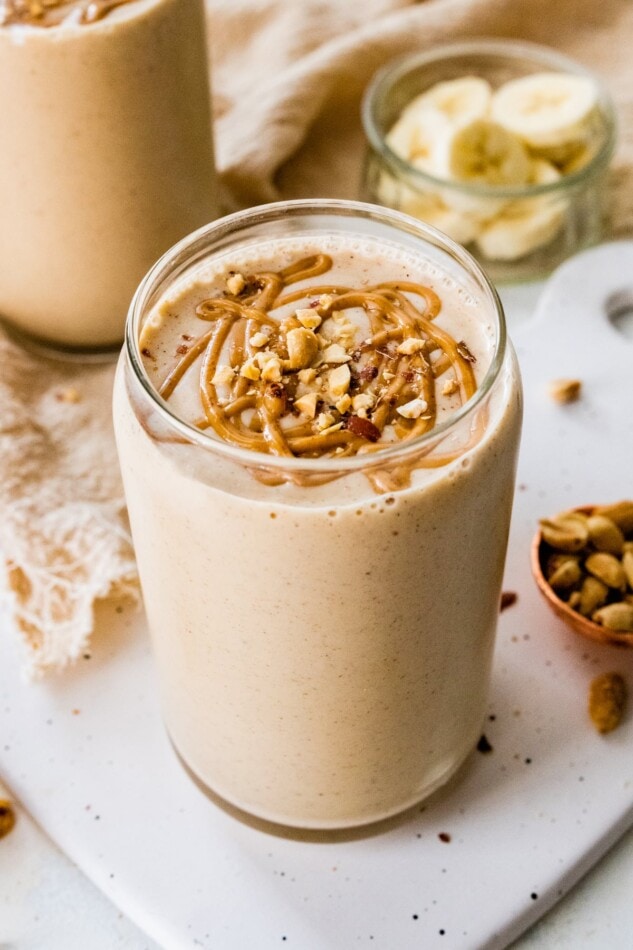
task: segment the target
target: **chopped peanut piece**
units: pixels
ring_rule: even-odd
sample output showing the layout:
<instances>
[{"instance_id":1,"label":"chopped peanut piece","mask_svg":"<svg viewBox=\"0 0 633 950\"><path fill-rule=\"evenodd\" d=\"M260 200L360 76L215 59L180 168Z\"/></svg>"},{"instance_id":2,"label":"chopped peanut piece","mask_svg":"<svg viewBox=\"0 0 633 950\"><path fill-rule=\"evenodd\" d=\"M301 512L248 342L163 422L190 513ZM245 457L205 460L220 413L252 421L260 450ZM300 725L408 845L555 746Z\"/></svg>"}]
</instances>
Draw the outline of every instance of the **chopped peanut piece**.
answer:
<instances>
[{"instance_id":1,"label":"chopped peanut piece","mask_svg":"<svg viewBox=\"0 0 633 950\"><path fill-rule=\"evenodd\" d=\"M317 373L316 369L312 368L301 370L296 374L300 382L306 384L306 385L311 383L316 380Z\"/></svg>"},{"instance_id":2,"label":"chopped peanut piece","mask_svg":"<svg viewBox=\"0 0 633 950\"><path fill-rule=\"evenodd\" d=\"M425 346L425 342L423 339L414 337L409 337L397 346L397 352L404 355L411 355L422 350Z\"/></svg>"},{"instance_id":3,"label":"chopped peanut piece","mask_svg":"<svg viewBox=\"0 0 633 950\"><path fill-rule=\"evenodd\" d=\"M324 429L320 430L322 435L329 434L341 430L343 426L343 422L339 422L331 425Z\"/></svg>"},{"instance_id":4,"label":"chopped peanut piece","mask_svg":"<svg viewBox=\"0 0 633 950\"><path fill-rule=\"evenodd\" d=\"M329 372L327 384L329 391L334 398L340 397L346 393L349 387L351 379L350 371L348 365L342 364Z\"/></svg>"},{"instance_id":5,"label":"chopped peanut piece","mask_svg":"<svg viewBox=\"0 0 633 950\"><path fill-rule=\"evenodd\" d=\"M347 352L344 347L337 343L332 343L321 353L321 361L327 363L345 363L351 361L351 357Z\"/></svg>"},{"instance_id":6,"label":"chopped peanut piece","mask_svg":"<svg viewBox=\"0 0 633 950\"><path fill-rule=\"evenodd\" d=\"M278 358L274 357L266 361L261 371L261 378L266 381L275 382L280 382L282 377L282 363Z\"/></svg>"},{"instance_id":7,"label":"chopped peanut piece","mask_svg":"<svg viewBox=\"0 0 633 950\"><path fill-rule=\"evenodd\" d=\"M417 419L427 410L428 406L427 401L419 397L418 397L401 406L397 407L398 414L407 419Z\"/></svg>"},{"instance_id":8,"label":"chopped peanut piece","mask_svg":"<svg viewBox=\"0 0 633 950\"><path fill-rule=\"evenodd\" d=\"M330 412L321 412L318 416L316 421L319 429L322 430L326 429L333 425L335 421L334 415Z\"/></svg>"},{"instance_id":9,"label":"chopped peanut piece","mask_svg":"<svg viewBox=\"0 0 633 950\"><path fill-rule=\"evenodd\" d=\"M235 372L233 368L227 365L219 365L212 379L212 384L216 386L219 385L228 385L233 382L235 376Z\"/></svg>"},{"instance_id":10,"label":"chopped peanut piece","mask_svg":"<svg viewBox=\"0 0 633 950\"><path fill-rule=\"evenodd\" d=\"M253 380L258 380L261 374L259 368L253 359L248 359L242 366L240 370L240 376Z\"/></svg>"},{"instance_id":11,"label":"chopped peanut piece","mask_svg":"<svg viewBox=\"0 0 633 950\"><path fill-rule=\"evenodd\" d=\"M294 406L303 414L310 418L314 418L316 414L316 408L318 401L318 394L314 392L305 395L294 401Z\"/></svg>"},{"instance_id":12,"label":"chopped peanut piece","mask_svg":"<svg viewBox=\"0 0 633 950\"><path fill-rule=\"evenodd\" d=\"M236 273L231 275L230 275L226 282L227 289L231 295L238 296L246 285L245 279L241 273Z\"/></svg>"},{"instance_id":13,"label":"chopped peanut piece","mask_svg":"<svg viewBox=\"0 0 633 950\"><path fill-rule=\"evenodd\" d=\"M287 362L289 368L298 370L306 368L310 365L316 356L318 351L318 342L314 332L304 327L289 330L286 337L289 358Z\"/></svg>"},{"instance_id":14,"label":"chopped peanut piece","mask_svg":"<svg viewBox=\"0 0 633 950\"><path fill-rule=\"evenodd\" d=\"M374 399L372 395L368 393L362 393L352 397L352 405L355 412L371 408L374 404Z\"/></svg>"},{"instance_id":15,"label":"chopped peanut piece","mask_svg":"<svg viewBox=\"0 0 633 950\"><path fill-rule=\"evenodd\" d=\"M261 331L257 331L254 335L250 337L249 341L250 345L257 348L262 347L268 344L269 340L269 335Z\"/></svg>"},{"instance_id":16,"label":"chopped peanut piece","mask_svg":"<svg viewBox=\"0 0 633 950\"><path fill-rule=\"evenodd\" d=\"M302 308L297 310L295 314L299 322L307 329L314 330L320 326L322 319L315 311L314 308Z\"/></svg>"}]
</instances>

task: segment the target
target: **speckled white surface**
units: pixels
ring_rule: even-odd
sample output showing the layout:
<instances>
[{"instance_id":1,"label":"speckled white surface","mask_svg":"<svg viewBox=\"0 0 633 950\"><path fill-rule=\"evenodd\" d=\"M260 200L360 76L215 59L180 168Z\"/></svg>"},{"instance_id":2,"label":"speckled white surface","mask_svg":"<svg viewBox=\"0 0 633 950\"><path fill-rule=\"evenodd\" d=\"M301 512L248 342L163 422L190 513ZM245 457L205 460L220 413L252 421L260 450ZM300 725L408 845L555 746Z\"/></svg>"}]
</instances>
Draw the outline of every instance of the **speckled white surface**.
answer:
<instances>
[{"instance_id":1,"label":"speckled white surface","mask_svg":"<svg viewBox=\"0 0 633 950\"><path fill-rule=\"evenodd\" d=\"M179 770L160 727L142 618L104 607L92 657L59 681L28 687L19 682L10 658L0 668L3 725L0 748L0 770L24 805L93 880L162 947L266 948L283 946L321 950L355 947L502 947L552 904L633 820L632 717L611 737L596 736L585 715L589 679L603 669L620 669L633 684L633 657L621 651L584 644L563 629L541 602L529 577L527 548L537 516L571 505L629 495L633 416L623 408L633 395L632 343L611 328L604 315L604 296L633 282L633 244L594 249L564 267L549 285L546 315L516 327L514 336L526 384L526 419L517 498L505 588L519 591L519 603L502 613L487 733L494 750L488 755L475 754L457 780L443 793L375 837L319 845L275 838L240 824L209 803ZM620 948L619 922L581 914L583 898L564 902L556 946ZM545 394L547 381L567 374L583 378L586 396L575 406L556 407ZM40 944L1 930L2 947L80 947L81 941ZM525 946L550 946L547 921L524 939ZM506 296L512 322L513 301L527 300L520 287ZM579 924L564 919L564 906Z\"/></svg>"}]
</instances>

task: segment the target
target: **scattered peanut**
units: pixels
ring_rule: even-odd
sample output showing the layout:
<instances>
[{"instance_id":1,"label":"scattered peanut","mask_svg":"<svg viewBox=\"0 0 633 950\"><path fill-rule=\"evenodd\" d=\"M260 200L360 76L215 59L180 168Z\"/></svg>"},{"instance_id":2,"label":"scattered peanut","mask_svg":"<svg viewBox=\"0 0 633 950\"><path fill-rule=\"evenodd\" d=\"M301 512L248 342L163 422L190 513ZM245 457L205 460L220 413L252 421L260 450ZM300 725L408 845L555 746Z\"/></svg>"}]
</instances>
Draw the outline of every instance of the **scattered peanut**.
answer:
<instances>
[{"instance_id":1,"label":"scattered peanut","mask_svg":"<svg viewBox=\"0 0 633 950\"><path fill-rule=\"evenodd\" d=\"M12 803L5 799L0 799L0 839L4 837L11 832L15 824L15 814Z\"/></svg>"},{"instance_id":2,"label":"scattered peanut","mask_svg":"<svg viewBox=\"0 0 633 950\"><path fill-rule=\"evenodd\" d=\"M581 393L582 384L580 380L574 379L558 379L551 382L549 386L549 393L552 399L562 404L570 403L578 400Z\"/></svg>"},{"instance_id":3,"label":"scattered peanut","mask_svg":"<svg viewBox=\"0 0 633 950\"><path fill-rule=\"evenodd\" d=\"M624 713L627 697L627 689L625 681L620 674L612 672L603 674L595 678L590 685L588 708L591 719L599 733L604 734L611 732L620 724Z\"/></svg>"}]
</instances>

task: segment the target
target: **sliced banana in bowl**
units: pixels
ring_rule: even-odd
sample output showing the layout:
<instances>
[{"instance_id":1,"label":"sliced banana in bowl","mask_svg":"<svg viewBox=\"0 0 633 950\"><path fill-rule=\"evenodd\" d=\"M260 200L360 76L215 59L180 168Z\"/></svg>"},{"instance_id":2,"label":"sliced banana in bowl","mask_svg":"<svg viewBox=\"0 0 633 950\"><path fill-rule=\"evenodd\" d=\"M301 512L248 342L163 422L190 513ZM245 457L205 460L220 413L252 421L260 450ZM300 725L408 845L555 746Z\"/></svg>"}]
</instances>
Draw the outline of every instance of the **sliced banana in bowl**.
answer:
<instances>
[{"instance_id":1,"label":"sliced banana in bowl","mask_svg":"<svg viewBox=\"0 0 633 950\"><path fill-rule=\"evenodd\" d=\"M493 90L490 84L484 78L473 76L464 77L434 84L428 91L417 96L405 111L412 118L424 120L428 117L441 120L450 125L460 125L473 120L487 116L490 112Z\"/></svg>"},{"instance_id":2,"label":"sliced banana in bowl","mask_svg":"<svg viewBox=\"0 0 633 950\"><path fill-rule=\"evenodd\" d=\"M531 161L527 150L521 141L502 126L483 116L460 125L443 136L438 143L434 167L438 176L458 182L499 186L524 185L529 181L531 170Z\"/></svg>"},{"instance_id":3,"label":"sliced banana in bowl","mask_svg":"<svg viewBox=\"0 0 633 950\"><path fill-rule=\"evenodd\" d=\"M363 197L397 208L430 223L469 248L487 267L494 280L542 276L580 247L593 243L600 237L603 186L614 143L614 119L610 98L599 82L580 66L544 47L501 40L481 40L449 45L389 66L368 90L363 107L363 119L370 146Z\"/></svg>"},{"instance_id":4,"label":"sliced banana in bowl","mask_svg":"<svg viewBox=\"0 0 633 950\"><path fill-rule=\"evenodd\" d=\"M556 72L540 72L507 82L496 91L491 102L491 117L535 150L583 145L590 137L598 104L598 89L594 81L583 76L569 75Z\"/></svg>"},{"instance_id":5,"label":"sliced banana in bowl","mask_svg":"<svg viewBox=\"0 0 633 950\"><path fill-rule=\"evenodd\" d=\"M542 194L512 201L480 230L476 238L477 247L481 255L491 261L517 260L528 255L537 249L549 245L557 236L564 225L568 207L568 199L556 194ZM538 159L533 162L531 183L538 185L552 183L560 180L561 174L552 164L542 159Z\"/></svg>"}]
</instances>

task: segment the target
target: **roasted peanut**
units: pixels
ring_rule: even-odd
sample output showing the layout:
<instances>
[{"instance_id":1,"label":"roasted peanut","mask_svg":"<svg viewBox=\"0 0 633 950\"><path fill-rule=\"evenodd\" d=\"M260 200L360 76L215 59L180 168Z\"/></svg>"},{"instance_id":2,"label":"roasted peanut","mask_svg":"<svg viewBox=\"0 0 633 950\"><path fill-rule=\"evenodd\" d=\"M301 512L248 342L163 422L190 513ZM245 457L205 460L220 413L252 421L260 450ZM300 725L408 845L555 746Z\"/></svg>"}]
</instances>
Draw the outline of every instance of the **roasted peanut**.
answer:
<instances>
[{"instance_id":1,"label":"roasted peanut","mask_svg":"<svg viewBox=\"0 0 633 950\"><path fill-rule=\"evenodd\" d=\"M309 367L312 362L315 358L318 352L318 339L313 331L303 327L300 327L289 330L286 336L286 343L288 351L287 367L292 370L300 370Z\"/></svg>"},{"instance_id":2,"label":"roasted peanut","mask_svg":"<svg viewBox=\"0 0 633 950\"><path fill-rule=\"evenodd\" d=\"M624 535L620 528L609 518L603 515L593 515L588 518L587 523L589 538L596 550L606 552L615 555L621 555L624 543Z\"/></svg>"},{"instance_id":3,"label":"roasted peanut","mask_svg":"<svg viewBox=\"0 0 633 950\"><path fill-rule=\"evenodd\" d=\"M617 590L624 591L626 584L626 576L621 563L614 555L603 552L595 552L587 557L585 564L586 570L595 577L602 581L609 587Z\"/></svg>"},{"instance_id":4,"label":"roasted peanut","mask_svg":"<svg viewBox=\"0 0 633 950\"><path fill-rule=\"evenodd\" d=\"M596 577L592 576L587 576L583 581L578 600L578 606L579 612L585 616L589 617L606 602L608 596L609 590L608 586Z\"/></svg>"},{"instance_id":5,"label":"roasted peanut","mask_svg":"<svg viewBox=\"0 0 633 950\"><path fill-rule=\"evenodd\" d=\"M605 673L595 678L590 685L588 708L590 716L597 730L602 734L608 733L617 727L620 723L625 709L627 697L627 688L623 677L617 673Z\"/></svg>"},{"instance_id":6,"label":"roasted peanut","mask_svg":"<svg viewBox=\"0 0 633 950\"><path fill-rule=\"evenodd\" d=\"M633 632L633 604L624 601L620 602L615 602L604 606L594 612L591 617L594 622L599 623L606 628L611 630L623 632Z\"/></svg>"},{"instance_id":7,"label":"roasted peanut","mask_svg":"<svg viewBox=\"0 0 633 950\"><path fill-rule=\"evenodd\" d=\"M586 545L588 538L588 532L586 520L573 514L564 514L551 519L544 519L540 521L542 538L552 547L558 550L573 553L580 551Z\"/></svg>"}]
</instances>

